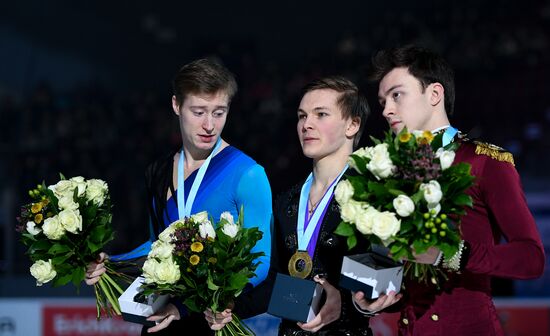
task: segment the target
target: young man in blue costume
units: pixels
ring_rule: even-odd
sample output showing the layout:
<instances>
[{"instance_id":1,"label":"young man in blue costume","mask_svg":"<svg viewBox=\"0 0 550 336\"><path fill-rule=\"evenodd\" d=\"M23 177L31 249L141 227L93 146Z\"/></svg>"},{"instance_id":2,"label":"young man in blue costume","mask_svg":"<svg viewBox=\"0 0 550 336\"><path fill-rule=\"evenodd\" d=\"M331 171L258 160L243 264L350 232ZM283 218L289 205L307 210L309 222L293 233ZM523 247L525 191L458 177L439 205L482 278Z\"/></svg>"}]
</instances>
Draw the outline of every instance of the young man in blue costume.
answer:
<instances>
[{"instance_id":1,"label":"young man in blue costume","mask_svg":"<svg viewBox=\"0 0 550 336\"><path fill-rule=\"evenodd\" d=\"M172 98L173 109L179 120L183 146L150 165L146 172L148 199L152 228L151 239L127 254L111 256L110 260L129 260L143 258L149 253L152 243L169 224L179 219L205 210L217 220L223 211L229 211L236 219L242 206L244 210L244 227L257 226L263 233L263 237L252 250L264 252L265 256L258 258L260 264L256 271L256 277L251 280L251 285L255 286L264 280L268 273L271 250L271 237L272 203L270 186L264 169L252 159L236 148L231 146L220 137L225 124L231 100L237 90L237 85L232 73L216 61L208 59L201 59L183 66L176 75L173 84L174 94ZM144 328L142 333L162 331L168 335L180 330L192 331L199 335L206 335L212 333L202 315L196 314L188 314L182 304L176 298L160 311L147 319L159 322L156 326L148 329ZM102 252L99 262L91 264L87 273L86 283L91 285L98 281L101 274L105 271L103 261L107 256Z\"/></svg>"}]
</instances>

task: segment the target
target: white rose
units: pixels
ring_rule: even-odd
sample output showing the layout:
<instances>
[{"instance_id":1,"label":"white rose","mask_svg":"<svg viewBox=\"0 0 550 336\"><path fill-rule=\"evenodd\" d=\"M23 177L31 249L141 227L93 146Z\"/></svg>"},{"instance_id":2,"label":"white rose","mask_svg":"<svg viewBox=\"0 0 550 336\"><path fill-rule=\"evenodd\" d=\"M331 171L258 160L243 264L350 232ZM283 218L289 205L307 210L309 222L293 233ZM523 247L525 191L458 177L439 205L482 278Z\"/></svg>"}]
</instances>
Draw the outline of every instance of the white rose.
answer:
<instances>
[{"instance_id":1,"label":"white rose","mask_svg":"<svg viewBox=\"0 0 550 336\"><path fill-rule=\"evenodd\" d=\"M392 162L389 155L388 148L388 144L383 143L375 146L372 155L370 162L367 165L367 169L373 173L377 179L386 178L392 175L395 167Z\"/></svg>"},{"instance_id":2,"label":"white rose","mask_svg":"<svg viewBox=\"0 0 550 336\"><path fill-rule=\"evenodd\" d=\"M402 217L406 217L412 214L415 208L414 202L408 196L404 195L398 195L393 201L393 205L398 215Z\"/></svg>"},{"instance_id":3,"label":"white rose","mask_svg":"<svg viewBox=\"0 0 550 336\"><path fill-rule=\"evenodd\" d=\"M433 216L431 217L436 217L439 213L441 210L441 205L438 203L428 203L427 207L430 212L430 214Z\"/></svg>"},{"instance_id":4,"label":"white rose","mask_svg":"<svg viewBox=\"0 0 550 336\"><path fill-rule=\"evenodd\" d=\"M375 147L365 147L364 150L364 154L363 152L364 157L371 159L372 159L373 156L375 152Z\"/></svg>"},{"instance_id":5,"label":"white rose","mask_svg":"<svg viewBox=\"0 0 550 336\"><path fill-rule=\"evenodd\" d=\"M108 187L107 183L102 180L98 179L91 179L86 182L86 189L85 193L86 199L98 205L99 206L103 205L108 191Z\"/></svg>"},{"instance_id":6,"label":"white rose","mask_svg":"<svg viewBox=\"0 0 550 336\"><path fill-rule=\"evenodd\" d=\"M352 154L363 158L367 158L367 152L368 154L367 148L371 149L370 148L372 147L362 147L364 148L360 148L353 152Z\"/></svg>"},{"instance_id":7,"label":"white rose","mask_svg":"<svg viewBox=\"0 0 550 336\"><path fill-rule=\"evenodd\" d=\"M56 274L57 274L52 264L51 259L47 261L41 260L34 263L30 268L30 272L32 276L36 278L37 282L36 285L39 286L50 281L55 278Z\"/></svg>"},{"instance_id":8,"label":"white rose","mask_svg":"<svg viewBox=\"0 0 550 336\"><path fill-rule=\"evenodd\" d=\"M444 148L439 148L436 152L435 156L440 159L440 162L442 170L449 168L452 164L454 160L455 156L455 152L453 151L449 151L442 149Z\"/></svg>"},{"instance_id":9,"label":"white rose","mask_svg":"<svg viewBox=\"0 0 550 336\"><path fill-rule=\"evenodd\" d=\"M180 278L180 270L177 264L172 258L168 258L160 261L160 262L154 259L147 259L144 264L143 269L145 281L146 283L167 284L173 284L177 282Z\"/></svg>"},{"instance_id":10,"label":"white rose","mask_svg":"<svg viewBox=\"0 0 550 336\"><path fill-rule=\"evenodd\" d=\"M377 213L373 219L373 223L372 232L382 240L385 245L389 244L391 237L396 235L400 229L400 225L401 221L396 217L395 213L387 211Z\"/></svg>"},{"instance_id":11,"label":"white rose","mask_svg":"<svg viewBox=\"0 0 550 336\"><path fill-rule=\"evenodd\" d=\"M74 187L72 182L68 180L62 180L57 183L58 184L48 186L49 189L53 191L54 195L58 198L60 198L64 196L69 194L72 195L74 191Z\"/></svg>"},{"instance_id":12,"label":"white rose","mask_svg":"<svg viewBox=\"0 0 550 336\"><path fill-rule=\"evenodd\" d=\"M373 207L369 206L369 207L365 209L361 209L358 213L355 220L355 224L359 232L366 235L372 234L372 231L374 220L379 212Z\"/></svg>"},{"instance_id":13,"label":"white rose","mask_svg":"<svg viewBox=\"0 0 550 336\"><path fill-rule=\"evenodd\" d=\"M80 176L77 176L72 178L68 181L71 181L73 185L73 187L78 189L77 193L79 197L83 196L86 190L86 182L84 178Z\"/></svg>"},{"instance_id":14,"label":"white rose","mask_svg":"<svg viewBox=\"0 0 550 336\"><path fill-rule=\"evenodd\" d=\"M337 185L334 192L334 196L337 202L341 205L346 203L350 200L354 193L354 189L350 181L346 180L341 180Z\"/></svg>"},{"instance_id":15,"label":"white rose","mask_svg":"<svg viewBox=\"0 0 550 336\"><path fill-rule=\"evenodd\" d=\"M207 220L200 223L199 228L199 233L201 237L201 238L205 239L208 237L213 238L217 237L216 236L215 230L212 224L209 220Z\"/></svg>"},{"instance_id":16,"label":"white rose","mask_svg":"<svg viewBox=\"0 0 550 336\"><path fill-rule=\"evenodd\" d=\"M72 193L71 193L63 195L60 199L59 197L58 204L59 208L64 209L68 209L75 210L79 207L78 203L74 202L73 195Z\"/></svg>"},{"instance_id":17,"label":"white rose","mask_svg":"<svg viewBox=\"0 0 550 336\"><path fill-rule=\"evenodd\" d=\"M173 235L175 231L178 224L183 224L183 222L179 221L179 220L172 223L164 230L160 233L158 239L162 241L167 243L171 243L173 239L172 235Z\"/></svg>"},{"instance_id":18,"label":"white rose","mask_svg":"<svg viewBox=\"0 0 550 336\"><path fill-rule=\"evenodd\" d=\"M56 216L45 219L42 228L44 233L49 239L54 240L58 240L64 235L65 231L59 220L58 216Z\"/></svg>"},{"instance_id":19,"label":"white rose","mask_svg":"<svg viewBox=\"0 0 550 336\"><path fill-rule=\"evenodd\" d=\"M31 221L28 221L26 225L27 232L29 232L32 236L36 235L42 231L39 227L37 227L35 223Z\"/></svg>"},{"instance_id":20,"label":"white rose","mask_svg":"<svg viewBox=\"0 0 550 336\"><path fill-rule=\"evenodd\" d=\"M439 203L443 196L440 185L436 180L432 180L427 183L424 183L420 185L420 190L422 190L424 195L424 198L428 204L435 204Z\"/></svg>"},{"instance_id":21,"label":"white rose","mask_svg":"<svg viewBox=\"0 0 550 336\"><path fill-rule=\"evenodd\" d=\"M152 245L151 250L149 253L149 257L156 257L162 259L166 259L172 256L174 246L170 243L166 242L162 240L156 240Z\"/></svg>"},{"instance_id":22,"label":"white rose","mask_svg":"<svg viewBox=\"0 0 550 336\"><path fill-rule=\"evenodd\" d=\"M227 211L224 211L220 216L220 220L225 219L228 223L233 224L234 224L234 219L231 213Z\"/></svg>"},{"instance_id":23,"label":"white rose","mask_svg":"<svg viewBox=\"0 0 550 336\"><path fill-rule=\"evenodd\" d=\"M341 218L346 222L351 223L355 223L356 218L359 213L362 213L362 209L367 207L368 205L365 203L359 202L352 199L350 199L350 200L342 205L341 206Z\"/></svg>"},{"instance_id":24,"label":"white rose","mask_svg":"<svg viewBox=\"0 0 550 336\"><path fill-rule=\"evenodd\" d=\"M235 224L230 224L226 223L222 228L222 232L226 234L228 236L232 238L234 238L237 234L239 230L239 226Z\"/></svg>"},{"instance_id":25,"label":"white rose","mask_svg":"<svg viewBox=\"0 0 550 336\"><path fill-rule=\"evenodd\" d=\"M206 211L202 211L202 212L197 213L193 215L191 215L191 219L197 223L201 223L207 221L208 219L208 214Z\"/></svg>"},{"instance_id":26,"label":"white rose","mask_svg":"<svg viewBox=\"0 0 550 336\"><path fill-rule=\"evenodd\" d=\"M65 230L75 234L80 231L82 231L82 218L80 214L79 210L66 209L62 211L58 214L59 217L59 221Z\"/></svg>"}]
</instances>

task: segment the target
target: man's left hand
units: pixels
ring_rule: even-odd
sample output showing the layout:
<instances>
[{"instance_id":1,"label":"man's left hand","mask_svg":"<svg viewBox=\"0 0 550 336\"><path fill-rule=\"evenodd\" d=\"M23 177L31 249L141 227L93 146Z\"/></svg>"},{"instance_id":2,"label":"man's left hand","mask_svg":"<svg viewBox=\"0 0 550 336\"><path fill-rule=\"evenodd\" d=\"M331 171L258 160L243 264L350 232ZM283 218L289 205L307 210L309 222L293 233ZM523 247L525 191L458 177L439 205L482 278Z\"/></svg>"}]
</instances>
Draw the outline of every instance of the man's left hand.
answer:
<instances>
[{"instance_id":1,"label":"man's left hand","mask_svg":"<svg viewBox=\"0 0 550 336\"><path fill-rule=\"evenodd\" d=\"M339 290L333 286L326 280L317 275L312 279L320 284L326 292L326 300L323 306L315 318L309 322L305 323L298 322L298 325L301 329L312 332L316 332L325 326L339 318L341 314L341 295Z\"/></svg>"}]
</instances>

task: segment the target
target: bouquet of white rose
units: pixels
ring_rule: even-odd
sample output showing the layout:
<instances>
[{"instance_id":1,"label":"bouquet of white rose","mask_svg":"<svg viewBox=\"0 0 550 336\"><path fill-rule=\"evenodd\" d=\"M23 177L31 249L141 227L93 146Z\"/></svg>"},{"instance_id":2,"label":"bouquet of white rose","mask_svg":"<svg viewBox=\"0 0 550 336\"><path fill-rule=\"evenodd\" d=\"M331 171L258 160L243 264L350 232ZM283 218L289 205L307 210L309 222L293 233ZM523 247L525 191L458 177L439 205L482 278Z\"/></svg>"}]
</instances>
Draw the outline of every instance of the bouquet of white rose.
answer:
<instances>
[{"instance_id":1,"label":"bouquet of white rose","mask_svg":"<svg viewBox=\"0 0 550 336\"><path fill-rule=\"evenodd\" d=\"M28 192L33 201L22 206L16 230L21 233L21 240L28 248L27 253L33 263L29 271L37 281L37 286L53 281L53 286L61 286L71 282L77 287L84 280L87 265L95 260L105 244L115 237L111 224L111 203L107 185L104 181L97 179L86 180L80 176L66 179L61 175L61 180L54 185L47 186L43 184ZM95 287L98 320L102 309L111 317L111 310L120 316L120 310L117 299L122 291L118 283L120 280L129 281L129 277L115 271L116 263L106 262L107 272L103 274Z\"/></svg>"},{"instance_id":2,"label":"bouquet of white rose","mask_svg":"<svg viewBox=\"0 0 550 336\"><path fill-rule=\"evenodd\" d=\"M453 164L455 153L459 146L460 142L453 142L444 147L442 143L443 133L435 135L428 131L410 133L405 129L397 135L388 132L383 141L372 138L376 146L361 148L350 156L349 163L360 175L347 177L338 184L335 190L335 197L341 208L342 221L335 232L346 237L350 248L356 245L356 233L363 234L373 243L387 246L395 260L405 259L414 260L413 252L419 254L426 252L432 245L442 251L445 258L450 259L459 250L460 238L458 227L465 206L472 206L472 199L464 192L473 184L474 178L470 172L470 165L466 163ZM405 273L421 280L435 279L438 271L434 266L414 263L405 265Z\"/></svg>"},{"instance_id":3,"label":"bouquet of white rose","mask_svg":"<svg viewBox=\"0 0 550 336\"><path fill-rule=\"evenodd\" d=\"M263 252L252 253L251 250L264 234L256 227L243 229L242 208L237 224L229 212L223 213L215 229L206 212L199 213L173 223L160 234L158 240L154 243L143 267L145 281L143 295L156 294L169 294L183 300L189 311L202 312L209 308L214 312L226 309L242 291L251 278L255 275L254 271L258 265L254 260L263 255ZM216 332L217 335L253 335L252 331L233 314L233 320L222 329Z\"/></svg>"}]
</instances>

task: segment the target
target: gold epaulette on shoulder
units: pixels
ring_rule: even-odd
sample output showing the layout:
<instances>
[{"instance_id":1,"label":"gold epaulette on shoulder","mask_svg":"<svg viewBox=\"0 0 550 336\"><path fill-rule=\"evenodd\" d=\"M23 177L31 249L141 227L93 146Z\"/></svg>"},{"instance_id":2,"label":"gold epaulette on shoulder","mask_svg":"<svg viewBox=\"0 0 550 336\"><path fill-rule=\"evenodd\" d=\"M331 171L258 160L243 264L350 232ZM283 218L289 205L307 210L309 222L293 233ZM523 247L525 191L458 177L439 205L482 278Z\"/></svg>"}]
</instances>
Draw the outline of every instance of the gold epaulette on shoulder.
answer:
<instances>
[{"instance_id":1,"label":"gold epaulette on shoulder","mask_svg":"<svg viewBox=\"0 0 550 336\"><path fill-rule=\"evenodd\" d=\"M490 157L499 161L507 162L515 166L513 155L509 152L498 146L491 144L479 141L473 141L476 145L475 153L479 155L485 155Z\"/></svg>"}]
</instances>

